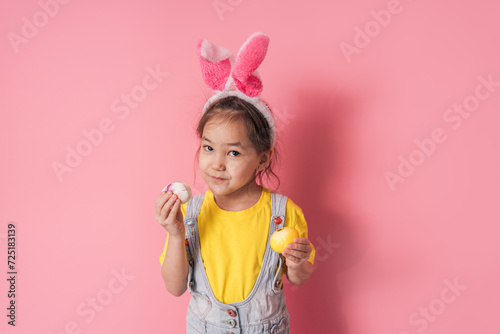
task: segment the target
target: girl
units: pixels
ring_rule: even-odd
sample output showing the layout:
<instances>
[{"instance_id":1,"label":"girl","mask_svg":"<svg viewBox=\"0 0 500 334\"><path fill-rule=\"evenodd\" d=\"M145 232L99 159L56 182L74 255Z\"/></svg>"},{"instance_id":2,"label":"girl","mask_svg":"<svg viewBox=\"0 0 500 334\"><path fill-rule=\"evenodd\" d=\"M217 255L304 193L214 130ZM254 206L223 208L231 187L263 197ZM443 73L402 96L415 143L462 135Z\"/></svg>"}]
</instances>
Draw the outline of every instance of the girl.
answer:
<instances>
[{"instance_id":1,"label":"girl","mask_svg":"<svg viewBox=\"0 0 500 334\"><path fill-rule=\"evenodd\" d=\"M197 128L197 133L201 141L199 152L199 166L201 174L209 189L206 193L194 197L181 207L178 197L170 192L162 192L155 201L155 218L168 232L164 250L160 257L162 274L167 290L175 296L180 296L188 289L191 294L187 317L187 333L289 333L289 314L284 300L282 278L284 273L293 285L302 285L308 280L313 270L314 248L307 238L307 225L301 209L289 199L262 186L262 176L276 176L272 170L272 164L275 159L275 128L273 116L267 105L259 97L263 87L255 71L265 56L269 39L260 32L250 36L233 61L230 51L203 40L198 45L198 52L205 82L218 92L207 101ZM297 228L301 237L295 239L280 255L270 248L269 240L274 231L285 226Z\"/></svg>"}]
</instances>

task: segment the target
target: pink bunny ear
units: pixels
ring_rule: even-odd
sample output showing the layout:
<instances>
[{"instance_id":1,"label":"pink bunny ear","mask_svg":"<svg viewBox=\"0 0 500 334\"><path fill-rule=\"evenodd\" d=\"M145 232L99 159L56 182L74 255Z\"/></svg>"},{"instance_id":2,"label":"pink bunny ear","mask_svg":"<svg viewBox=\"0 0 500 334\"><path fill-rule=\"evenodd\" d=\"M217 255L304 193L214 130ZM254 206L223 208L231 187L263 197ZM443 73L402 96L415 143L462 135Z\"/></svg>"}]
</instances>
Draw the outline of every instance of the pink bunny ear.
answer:
<instances>
[{"instance_id":1,"label":"pink bunny ear","mask_svg":"<svg viewBox=\"0 0 500 334\"><path fill-rule=\"evenodd\" d=\"M255 72L264 59L266 54L269 42L269 38L262 33L253 33L242 46L239 51L233 68L232 75L236 87L247 96L252 97L258 96L262 91L263 88L261 80L257 76Z\"/></svg>"},{"instance_id":2,"label":"pink bunny ear","mask_svg":"<svg viewBox=\"0 0 500 334\"><path fill-rule=\"evenodd\" d=\"M202 75L206 84L212 89L222 91L231 73L231 67L230 58L232 54L229 50L213 44L206 40L200 40L197 46L197 52L199 57Z\"/></svg>"}]
</instances>

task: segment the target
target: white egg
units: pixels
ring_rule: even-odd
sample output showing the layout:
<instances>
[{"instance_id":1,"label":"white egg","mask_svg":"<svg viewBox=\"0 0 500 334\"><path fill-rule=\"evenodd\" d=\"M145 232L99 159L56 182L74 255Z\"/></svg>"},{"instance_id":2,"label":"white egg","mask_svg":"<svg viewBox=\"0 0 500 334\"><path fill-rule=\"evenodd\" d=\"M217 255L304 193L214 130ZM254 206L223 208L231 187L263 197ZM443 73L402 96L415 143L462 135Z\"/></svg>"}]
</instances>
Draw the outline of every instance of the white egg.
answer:
<instances>
[{"instance_id":1,"label":"white egg","mask_svg":"<svg viewBox=\"0 0 500 334\"><path fill-rule=\"evenodd\" d=\"M187 202L191 199L192 195L191 189L190 188L187 184L180 182L173 182L164 188L162 191L171 191L178 196L178 197L181 201L181 205Z\"/></svg>"}]
</instances>

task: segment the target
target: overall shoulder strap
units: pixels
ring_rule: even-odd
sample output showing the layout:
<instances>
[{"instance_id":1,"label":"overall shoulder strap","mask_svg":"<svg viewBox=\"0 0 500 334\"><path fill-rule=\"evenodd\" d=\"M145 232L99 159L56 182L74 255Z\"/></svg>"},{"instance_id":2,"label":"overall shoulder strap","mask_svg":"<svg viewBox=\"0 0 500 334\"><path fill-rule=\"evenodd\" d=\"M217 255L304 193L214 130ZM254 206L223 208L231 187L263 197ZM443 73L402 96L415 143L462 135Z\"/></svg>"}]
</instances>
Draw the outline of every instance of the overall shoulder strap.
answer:
<instances>
[{"instance_id":1,"label":"overall shoulder strap","mask_svg":"<svg viewBox=\"0 0 500 334\"><path fill-rule=\"evenodd\" d=\"M185 241L186 251L188 263L188 285L187 287L190 293L194 285L194 279L193 275L194 265L194 259L193 252L197 252L197 230L195 234L195 230L197 229L197 221L198 217L205 194L200 194L191 198L191 199L187 204L184 220L185 230Z\"/></svg>"},{"instance_id":2,"label":"overall shoulder strap","mask_svg":"<svg viewBox=\"0 0 500 334\"><path fill-rule=\"evenodd\" d=\"M275 224L277 229L284 227L285 219L286 208L287 198L286 196L276 193L272 192L271 194L272 212L272 220Z\"/></svg>"},{"instance_id":3,"label":"overall shoulder strap","mask_svg":"<svg viewBox=\"0 0 500 334\"><path fill-rule=\"evenodd\" d=\"M284 227L285 223L285 218L287 198L286 196L276 193L272 192L271 195L272 213L270 231L270 236L275 231ZM277 262L277 268L274 275L271 288L274 293L278 293L283 287L281 279L281 274L282 268L285 262L284 258L282 254L276 254L277 259L273 261L274 265L273 268L275 267Z\"/></svg>"},{"instance_id":4,"label":"overall shoulder strap","mask_svg":"<svg viewBox=\"0 0 500 334\"><path fill-rule=\"evenodd\" d=\"M197 220L205 194L200 194L191 198L191 200L187 203L186 212L184 219L185 224L186 224L188 220Z\"/></svg>"}]
</instances>

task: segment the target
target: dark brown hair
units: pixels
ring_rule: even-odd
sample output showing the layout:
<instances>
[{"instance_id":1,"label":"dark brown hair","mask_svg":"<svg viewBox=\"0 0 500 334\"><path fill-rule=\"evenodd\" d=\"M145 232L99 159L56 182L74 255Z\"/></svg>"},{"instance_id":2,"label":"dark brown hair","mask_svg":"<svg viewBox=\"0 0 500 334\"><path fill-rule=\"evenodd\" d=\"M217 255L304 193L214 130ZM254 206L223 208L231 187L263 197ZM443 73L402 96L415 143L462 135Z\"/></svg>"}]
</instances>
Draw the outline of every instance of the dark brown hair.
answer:
<instances>
[{"instance_id":1,"label":"dark brown hair","mask_svg":"<svg viewBox=\"0 0 500 334\"><path fill-rule=\"evenodd\" d=\"M254 146L258 154L268 151L272 148L271 130L267 121L263 115L259 112L257 108L250 103L235 96L228 96L214 102L204 113L198 123L196 131L199 138L202 138L205 125L210 121L214 120L232 122L242 122L247 130L249 139ZM277 183L275 191L279 188L280 182L278 176L274 173L273 168L278 159L277 148L275 144L273 155L265 169L257 172L256 177L259 181L259 185L263 186L263 175L269 182L273 177Z\"/></svg>"}]
</instances>

